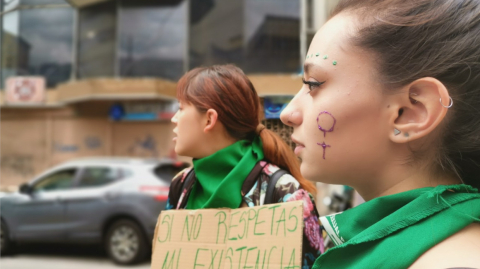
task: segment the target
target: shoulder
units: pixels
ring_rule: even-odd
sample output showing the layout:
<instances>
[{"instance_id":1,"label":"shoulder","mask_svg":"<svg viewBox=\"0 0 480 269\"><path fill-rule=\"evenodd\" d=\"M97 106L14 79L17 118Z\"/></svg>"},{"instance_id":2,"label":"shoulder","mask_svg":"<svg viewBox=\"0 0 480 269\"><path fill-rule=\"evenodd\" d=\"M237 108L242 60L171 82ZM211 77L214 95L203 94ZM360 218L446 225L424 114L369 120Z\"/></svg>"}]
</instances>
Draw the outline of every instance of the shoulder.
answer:
<instances>
[{"instance_id":1,"label":"shoulder","mask_svg":"<svg viewBox=\"0 0 480 269\"><path fill-rule=\"evenodd\" d=\"M476 268L480 267L480 223L473 223L436 245L417 259L410 269L423 268L438 268L471 267Z\"/></svg>"},{"instance_id":2,"label":"shoulder","mask_svg":"<svg viewBox=\"0 0 480 269\"><path fill-rule=\"evenodd\" d=\"M184 169L175 175L172 180L172 183L178 181L181 183L184 181L188 173L191 171L192 167L189 167Z\"/></svg>"},{"instance_id":3,"label":"shoulder","mask_svg":"<svg viewBox=\"0 0 480 269\"><path fill-rule=\"evenodd\" d=\"M287 172L287 173L283 174L278 180L275 186L276 189L282 189L282 187L286 187L286 186L290 187L294 187L295 190L299 188L299 183L292 175ZM276 172L281 169L280 168L273 164L267 163L264 165L263 172L265 174L271 178L275 172Z\"/></svg>"},{"instance_id":4,"label":"shoulder","mask_svg":"<svg viewBox=\"0 0 480 269\"><path fill-rule=\"evenodd\" d=\"M168 193L175 193L179 192L182 187L184 181L189 172L193 169L190 167L191 168L186 168L184 169L176 175L174 176L170 185L170 192Z\"/></svg>"}]
</instances>

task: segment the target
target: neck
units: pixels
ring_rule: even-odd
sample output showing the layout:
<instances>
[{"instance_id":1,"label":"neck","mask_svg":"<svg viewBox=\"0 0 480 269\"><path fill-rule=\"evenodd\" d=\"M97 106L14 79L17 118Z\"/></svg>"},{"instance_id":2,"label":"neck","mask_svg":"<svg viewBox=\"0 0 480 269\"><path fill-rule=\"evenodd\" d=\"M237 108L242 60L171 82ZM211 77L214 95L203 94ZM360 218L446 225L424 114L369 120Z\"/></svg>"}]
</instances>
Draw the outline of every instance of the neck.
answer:
<instances>
[{"instance_id":1,"label":"neck","mask_svg":"<svg viewBox=\"0 0 480 269\"><path fill-rule=\"evenodd\" d=\"M228 135L219 133L221 134L215 134L209 137L205 141L201 146L200 144L202 151L201 149L201 154L202 155L197 158L201 158L209 156L220 150L233 144L238 141Z\"/></svg>"},{"instance_id":2,"label":"neck","mask_svg":"<svg viewBox=\"0 0 480 269\"><path fill-rule=\"evenodd\" d=\"M368 180L368 185L363 182L357 186L353 186L366 201L382 196L390 195L415 189L427 187L434 187L440 185L460 184L461 182L456 178L445 174L439 175L434 175L427 166L420 167L412 166L408 166L404 164L398 164L385 170L378 178Z\"/></svg>"}]
</instances>

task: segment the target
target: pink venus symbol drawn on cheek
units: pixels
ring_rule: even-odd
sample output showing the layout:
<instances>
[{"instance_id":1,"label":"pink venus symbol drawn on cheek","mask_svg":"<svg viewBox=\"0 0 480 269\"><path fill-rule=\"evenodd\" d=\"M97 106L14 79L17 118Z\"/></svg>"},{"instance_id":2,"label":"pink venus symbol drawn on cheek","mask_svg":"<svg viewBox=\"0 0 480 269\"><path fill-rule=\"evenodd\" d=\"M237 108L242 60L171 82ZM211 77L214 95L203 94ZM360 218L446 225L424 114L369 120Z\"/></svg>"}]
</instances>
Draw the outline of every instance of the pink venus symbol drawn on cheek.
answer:
<instances>
[{"instance_id":1,"label":"pink venus symbol drawn on cheek","mask_svg":"<svg viewBox=\"0 0 480 269\"><path fill-rule=\"evenodd\" d=\"M318 129L323 132L324 132L324 137L326 136L326 132L333 132L335 124L336 124L336 120L331 113L327 112L328 111L323 111L322 113L321 111L317 117L317 121ZM319 122L320 116L321 116L324 115L331 117L333 120L333 122L330 128L328 129L322 127Z\"/></svg>"},{"instance_id":2,"label":"pink venus symbol drawn on cheek","mask_svg":"<svg viewBox=\"0 0 480 269\"><path fill-rule=\"evenodd\" d=\"M325 152L327 147L332 147L329 145L325 144L325 142L321 143L323 144L317 143L317 144L323 147L323 159L325 159Z\"/></svg>"},{"instance_id":3,"label":"pink venus symbol drawn on cheek","mask_svg":"<svg viewBox=\"0 0 480 269\"><path fill-rule=\"evenodd\" d=\"M326 132L333 132L335 124L336 124L336 120L331 113L330 113L326 111L322 111L317 117L317 125L320 131L324 132L324 137L326 137ZM327 116L331 117L333 120L333 122L330 128L328 129L322 127L319 122L320 116L325 114ZM325 142L321 143L316 143L321 146L322 146L323 150L323 159L325 159L325 156L326 148L331 146L326 144Z\"/></svg>"}]
</instances>

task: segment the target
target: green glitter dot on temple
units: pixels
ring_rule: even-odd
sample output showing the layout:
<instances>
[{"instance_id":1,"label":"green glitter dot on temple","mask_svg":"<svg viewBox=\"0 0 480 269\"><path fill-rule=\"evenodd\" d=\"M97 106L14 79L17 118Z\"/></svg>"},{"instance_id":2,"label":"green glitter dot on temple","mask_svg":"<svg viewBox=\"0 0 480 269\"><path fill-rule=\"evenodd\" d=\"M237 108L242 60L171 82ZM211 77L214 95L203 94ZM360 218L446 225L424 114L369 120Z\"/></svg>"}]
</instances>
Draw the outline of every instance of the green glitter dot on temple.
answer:
<instances>
[{"instance_id":1,"label":"green glitter dot on temple","mask_svg":"<svg viewBox=\"0 0 480 269\"><path fill-rule=\"evenodd\" d=\"M333 65L337 65L337 61L333 61Z\"/></svg>"}]
</instances>

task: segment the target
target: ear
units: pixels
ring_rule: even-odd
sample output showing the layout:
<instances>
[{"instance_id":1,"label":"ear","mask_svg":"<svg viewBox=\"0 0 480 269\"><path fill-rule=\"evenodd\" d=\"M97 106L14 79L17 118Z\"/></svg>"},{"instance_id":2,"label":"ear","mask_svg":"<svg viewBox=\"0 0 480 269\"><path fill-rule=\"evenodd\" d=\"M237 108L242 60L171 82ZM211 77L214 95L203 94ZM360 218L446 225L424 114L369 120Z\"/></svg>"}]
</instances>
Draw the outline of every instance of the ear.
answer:
<instances>
[{"instance_id":1,"label":"ear","mask_svg":"<svg viewBox=\"0 0 480 269\"><path fill-rule=\"evenodd\" d=\"M215 126L217 122L218 117L218 113L213 109L208 109L206 113L205 114L205 123L204 132L210 132Z\"/></svg>"},{"instance_id":2,"label":"ear","mask_svg":"<svg viewBox=\"0 0 480 269\"><path fill-rule=\"evenodd\" d=\"M423 137L431 133L441 122L444 118L448 110L447 106L450 99L448 91L444 85L438 80L434 78L426 77L417 80L408 85L401 93L392 97L395 99L393 107L396 113L392 117L392 128L390 136L391 140L396 143L403 143L415 140ZM440 100L444 103L443 106Z\"/></svg>"}]
</instances>

